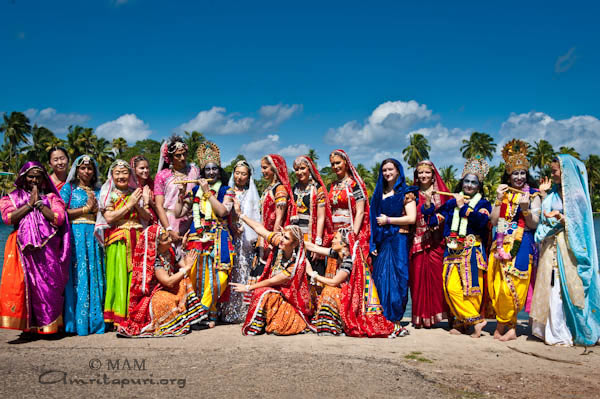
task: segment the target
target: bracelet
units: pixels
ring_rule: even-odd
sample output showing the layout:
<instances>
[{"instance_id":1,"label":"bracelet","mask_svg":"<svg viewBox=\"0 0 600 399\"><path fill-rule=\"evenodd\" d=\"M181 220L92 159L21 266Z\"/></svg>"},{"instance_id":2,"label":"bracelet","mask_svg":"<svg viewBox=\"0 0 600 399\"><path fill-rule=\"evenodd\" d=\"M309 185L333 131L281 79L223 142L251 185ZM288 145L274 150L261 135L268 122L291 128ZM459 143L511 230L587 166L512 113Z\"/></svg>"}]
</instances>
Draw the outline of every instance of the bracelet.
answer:
<instances>
[{"instance_id":1,"label":"bracelet","mask_svg":"<svg viewBox=\"0 0 600 399\"><path fill-rule=\"evenodd\" d=\"M317 237L315 240L315 244L320 246L321 244L322 246L323 241L321 237Z\"/></svg>"},{"instance_id":2,"label":"bracelet","mask_svg":"<svg viewBox=\"0 0 600 399\"><path fill-rule=\"evenodd\" d=\"M245 287L246 291L249 291L247 292L251 291L250 286L250 284L246 284Z\"/></svg>"},{"instance_id":3,"label":"bracelet","mask_svg":"<svg viewBox=\"0 0 600 399\"><path fill-rule=\"evenodd\" d=\"M386 224L390 224L390 217L388 216L386 216Z\"/></svg>"},{"instance_id":4,"label":"bracelet","mask_svg":"<svg viewBox=\"0 0 600 399\"><path fill-rule=\"evenodd\" d=\"M27 202L27 203L24 204L30 209L28 210L31 210L35 208Z\"/></svg>"},{"instance_id":5,"label":"bracelet","mask_svg":"<svg viewBox=\"0 0 600 399\"><path fill-rule=\"evenodd\" d=\"M522 213L524 217L525 215L525 217L530 215L532 213L528 210L523 210Z\"/></svg>"},{"instance_id":6,"label":"bracelet","mask_svg":"<svg viewBox=\"0 0 600 399\"><path fill-rule=\"evenodd\" d=\"M213 195L212 192L208 191L210 192L205 193L204 192L202 196L203 198L203 199L207 200Z\"/></svg>"},{"instance_id":7,"label":"bracelet","mask_svg":"<svg viewBox=\"0 0 600 399\"><path fill-rule=\"evenodd\" d=\"M89 206L87 205L86 205L82 207L82 215L88 214L90 210Z\"/></svg>"},{"instance_id":8,"label":"bracelet","mask_svg":"<svg viewBox=\"0 0 600 399\"><path fill-rule=\"evenodd\" d=\"M169 226L164 230L168 231L166 232L173 231L173 227Z\"/></svg>"},{"instance_id":9,"label":"bracelet","mask_svg":"<svg viewBox=\"0 0 600 399\"><path fill-rule=\"evenodd\" d=\"M44 205L42 200L39 200L35 202L34 207L39 210Z\"/></svg>"}]
</instances>

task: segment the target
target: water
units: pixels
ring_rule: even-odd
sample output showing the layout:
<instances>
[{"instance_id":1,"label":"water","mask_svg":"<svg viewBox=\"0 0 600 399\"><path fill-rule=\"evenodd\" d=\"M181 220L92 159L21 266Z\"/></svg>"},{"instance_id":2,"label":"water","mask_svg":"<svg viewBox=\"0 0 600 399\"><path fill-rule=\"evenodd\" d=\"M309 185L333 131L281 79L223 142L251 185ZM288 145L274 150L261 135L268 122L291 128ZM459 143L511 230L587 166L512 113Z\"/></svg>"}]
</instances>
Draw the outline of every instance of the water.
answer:
<instances>
[{"instance_id":1,"label":"water","mask_svg":"<svg viewBox=\"0 0 600 399\"><path fill-rule=\"evenodd\" d=\"M8 236L13 230L12 226L8 226L0 223L0 274L2 270L2 266L4 258L4 247ZM596 243L600 257L600 215L597 215L594 219L594 223L596 235ZM407 306L405 317L409 316L411 312L411 306L410 295L409 300ZM519 319L527 319L527 314L523 310L519 315Z\"/></svg>"}]
</instances>

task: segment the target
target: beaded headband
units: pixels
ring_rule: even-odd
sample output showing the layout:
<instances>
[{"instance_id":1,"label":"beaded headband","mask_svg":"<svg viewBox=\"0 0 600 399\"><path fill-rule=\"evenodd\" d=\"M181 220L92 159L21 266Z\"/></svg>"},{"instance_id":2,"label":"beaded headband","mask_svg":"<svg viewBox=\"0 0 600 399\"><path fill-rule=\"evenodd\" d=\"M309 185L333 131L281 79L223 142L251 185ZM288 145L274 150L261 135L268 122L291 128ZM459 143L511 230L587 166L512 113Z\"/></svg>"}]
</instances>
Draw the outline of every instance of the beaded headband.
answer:
<instances>
[{"instance_id":1,"label":"beaded headband","mask_svg":"<svg viewBox=\"0 0 600 399\"><path fill-rule=\"evenodd\" d=\"M197 152L198 163L200 168L204 169L207 164L211 163L215 163L220 166L221 165L220 156L220 149L216 144L212 142L206 141L207 142L200 143Z\"/></svg>"},{"instance_id":2,"label":"beaded headband","mask_svg":"<svg viewBox=\"0 0 600 399\"><path fill-rule=\"evenodd\" d=\"M517 170L525 170L529 169L529 162L527 158L528 152L528 144L522 140L514 139L506 144L503 148L502 152L502 156L505 162L505 168L507 173L510 174Z\"/></svg>"},{"instance_id":3,"label":"beaded headband","mask_svg":"<svg viewBox=\"0 0 600 399\"><path fill-rule=\"evenodd\" d=\"M434 169L433 166L430 161L422 161L417 164L417 171L424 169L426 169L433 172Z\"/></svg>"},{"instance_id":4,"label":"beaded headband","mask_svg":"<svg viewBox=\"0 0 600 399\"><path fill-rule=\"evenodd\" d=\"M464 166L461 178L463 178L469 174L473 174L477 176L480 182L484 180L487 175L489 171L489 165L485 159L478 155L476 157L468 159Z\"/></svg>"}]
</instances>

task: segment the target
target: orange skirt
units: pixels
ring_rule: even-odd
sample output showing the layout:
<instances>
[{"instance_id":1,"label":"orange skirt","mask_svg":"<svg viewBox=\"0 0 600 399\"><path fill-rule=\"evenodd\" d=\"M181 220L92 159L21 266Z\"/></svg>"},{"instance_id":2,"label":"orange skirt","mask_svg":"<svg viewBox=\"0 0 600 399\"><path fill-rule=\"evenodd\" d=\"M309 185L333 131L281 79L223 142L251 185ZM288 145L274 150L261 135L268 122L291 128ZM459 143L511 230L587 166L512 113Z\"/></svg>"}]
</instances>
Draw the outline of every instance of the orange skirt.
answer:
<instances>
[{"instance_id":1,"label":"orange skirt","mask_svg":"<svg viewBox=\"0 0 600 399\"><path fill-rule=\"evenodd\" d=\"M26 304L26 293L23 269L21 264L19 251L17 245L17 230L9 235L5 246L4 259L0 289L0 328L26 330L28 322Z\"/></svg>"},{"instance_id":2,"label":"orange skirt","mask_svg":"<svg viewBox=\"0 0 600 399\"><path fill-rule=\"evenodd\" d=\"M292 305L285 301L283 297L278 293L270 293L265 296L262 305L266 320L265 332L279 335L292 335L300 333L307 329L307 325L303 318L296 311Z\"/></svg>"}]
</instances>

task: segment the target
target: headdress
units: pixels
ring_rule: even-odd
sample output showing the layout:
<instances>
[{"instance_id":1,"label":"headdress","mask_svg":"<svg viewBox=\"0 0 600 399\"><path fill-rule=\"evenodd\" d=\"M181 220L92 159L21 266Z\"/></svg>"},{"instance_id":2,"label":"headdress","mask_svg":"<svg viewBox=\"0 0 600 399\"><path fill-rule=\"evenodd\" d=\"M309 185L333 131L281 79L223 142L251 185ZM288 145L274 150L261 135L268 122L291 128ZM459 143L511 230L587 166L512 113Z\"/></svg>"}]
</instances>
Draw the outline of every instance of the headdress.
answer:
<instances>
[{"instance_id":1,"label":"headdress","mask_svg":"<svg viewBox=\"0 0 600 399\"><path fill-rule=\"evenodd\" d=\"M480 182L483 182L489 171L489 165L485 159L478 155L476 157L470 158L465 163L461 178L463 178L469 174L473 174L477 176Z\"/></svg>"},{"instance_id":2,"label":"headdress","mask_svg":"<svg viewBox=\"0 0 600 399\"><path fill-rule=\"evenodd\" d=\"M143 188L141 185L141 183L138 178L135 174L135 168L137 163L143 160L144 160L149 163L148 159L145 156L141 155L136 155L130 159L130 166L135 176L135 178L139 188ZM154 190L154 181L150 174L146 181L146 185L148 185L151 190Z\"/></svg>"},{"instance_id":3,"label":"headdress","mask_svg":"<svg viewBox=\"0 0 600 399\"><path fill-rule=\"evenodd\" d=\"M220 150L218 146L214 143L209 141L205 141L207 142L200 143L198 147L197 152L198 166L203 170L208 163L214 163L219 166L221 165L220 154Z\"/></svg>"},{"instance_id":4,"label":"headdress","mask_svg":"<svg viewBox=\"0 0 600 399\"><path fill-rule=\"evenodd\" d=\"M528 152L528 144L521 140L517 139L513 139L506 144L503 148L502 152L502 156L505 162L505 168L507 173L510 174L516 170L525 170L529 169L529 162L527 158Z\"/></svg>"},{"instance_id":5,"label":"headdress","mask_svg":"<svg viewBox=\"0 0 600 399\"><path fill-rule=\"evenodd\" d=\"M243 160L239 160L235 165L233 169L234 172L238 167L243 166L247 168L249 172L249 176L251 176L253 171L252 172L252 168L250 165L246 160L242 159ZM231 184L230 185L231 187Z\"/></svg>"},{"instance_id":6,"label":"headdress","mask_svg":"<svg viewBox=\"0 0 600 399\"><path fill-rule=\"evenodd\" d=\"M75 159L67 176L66 183L73 183L77 176L77 168L83 164L90 164L93 166L94 172L96 176L96 183L94 189L100 188L99 177L100 179L99 171L98 167L94 159L89 155L82 155Z\"/></svg>"},{"instance_id":7,"label":"headdress","mask_svg":"<svg viewBox=\"0 0 600 399\"><path fill-rule=\"evenodd\" d=\"M164 164L170 164L169 156L173 154L177 151L182 149L189 150L187 145L180 136L175 135L164 141L161 146L160 151L160 157L157 172L162 171Z\"/></svg>"},{"instance_id":8,"label":"headdress","mask_svg":"<svg viewBox=\"0 0 600 399\"><path fill-rule=\"evenodd\" d=\"M52 192L59 196L59 193L52 182L48 174L42 164L36 161L28 161L21 168L15 181L14 186L21 189L24 187L26 179L26 174L30 171L36 169L40 170L42 173L42 179L40 187L44 192L48 193Z\"/></svg>"}]
</instances>

